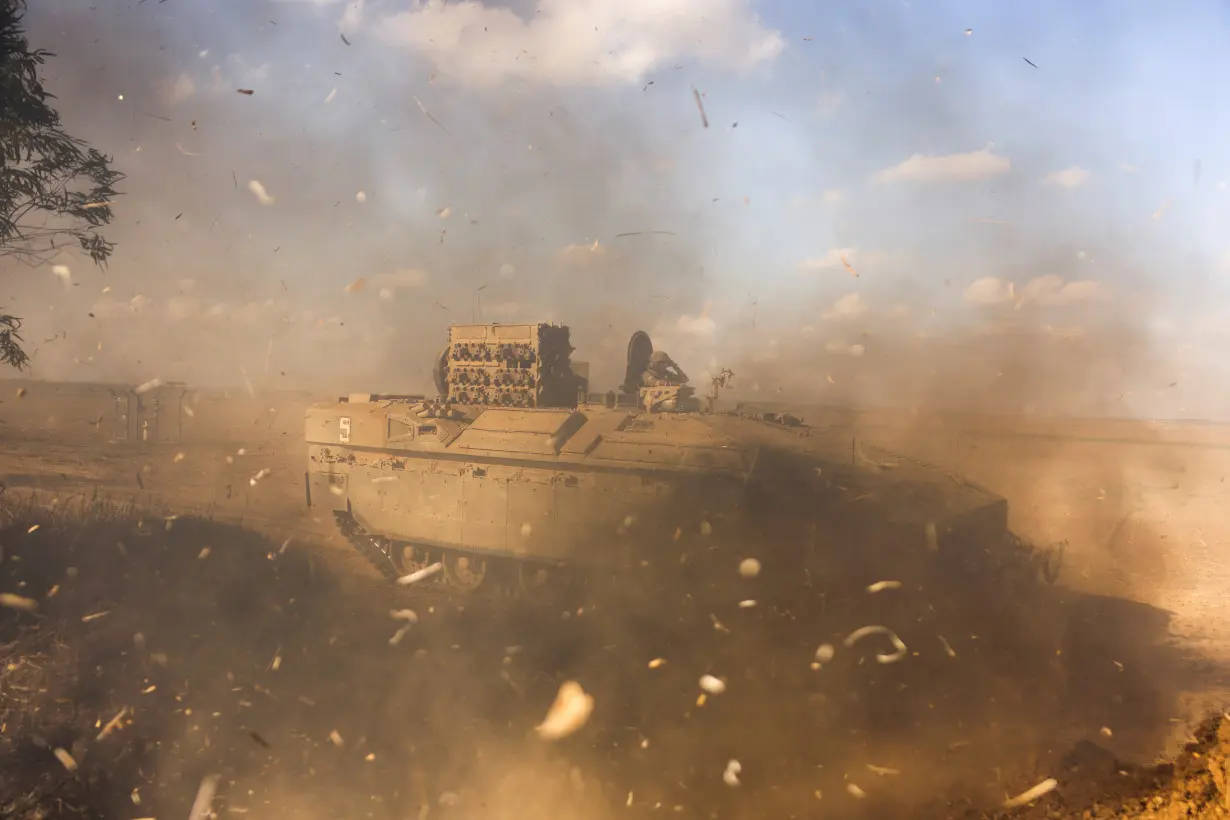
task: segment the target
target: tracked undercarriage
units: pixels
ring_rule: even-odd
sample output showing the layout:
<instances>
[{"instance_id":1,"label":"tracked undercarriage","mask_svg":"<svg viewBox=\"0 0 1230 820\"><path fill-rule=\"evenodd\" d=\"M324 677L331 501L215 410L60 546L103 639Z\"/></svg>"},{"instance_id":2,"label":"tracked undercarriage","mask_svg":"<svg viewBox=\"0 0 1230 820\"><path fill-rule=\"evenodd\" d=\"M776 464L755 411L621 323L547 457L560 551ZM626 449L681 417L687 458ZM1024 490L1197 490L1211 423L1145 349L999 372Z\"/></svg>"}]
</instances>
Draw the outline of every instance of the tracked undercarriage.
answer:
<instances>
[{"instance_id":1,"label":"tracked undercarriage","mask_svg":"<svg viewBox=\"0 0 1230 820\"><path fill-rule=\"evenodd\" d=\"M448 550L437 550L369 533L349 513L335 512L335 518L339 531L355 549L369 561L374 568L390 581L426 585L442 585L452 590L469 593L480 589L497 594L531 595L541 590L549 580L562 580L566 573L559 567L549 567L530 562L515 561Z\"/></svg>"}]
</instances>

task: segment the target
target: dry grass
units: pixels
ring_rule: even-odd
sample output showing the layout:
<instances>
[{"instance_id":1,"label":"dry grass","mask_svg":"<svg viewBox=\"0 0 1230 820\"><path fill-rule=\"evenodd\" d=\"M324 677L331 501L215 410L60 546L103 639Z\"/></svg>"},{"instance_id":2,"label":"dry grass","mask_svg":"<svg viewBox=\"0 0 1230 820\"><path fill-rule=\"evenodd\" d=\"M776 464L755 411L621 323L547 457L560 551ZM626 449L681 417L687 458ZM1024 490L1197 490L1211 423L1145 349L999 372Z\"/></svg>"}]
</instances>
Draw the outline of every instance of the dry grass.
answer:
<instances>
[{"instance_id":1,"label":"dry grass","mask_svg":"<svg viewBox=\"0 0 1230 820\"><path fill-rule=\"evenodd\" d=\"M268 559L269 545L260 538L199 520L168 517L91 495L68 497L7 495L0 504L0 591L35 601L36 607L0 608L0 818L117 817L153 815L148 798L144 809L134 804L133 793L148 792L155 772L165 772L164 749L179 744L175 698L158 700L158 683L197 675L196 662L170 648L207 621L233 635L233 624L224 624L226 611L239 614L263 606L260 586L274 589L273 576L289 572L298 583L303 559L293 557L275 569ZM170 805L176 808L186 798L177 784ZM212 555L203 555L201 545L213 542Z\"/></svg>"},{"instance_id":2,"label":"dry grass","mask_svg":"<svg viewBox=\"0 0 1230 820\"><path fill-rule=\"evenodd\" d=\"M80 658L76 644L82 623L72 624L68 613L47 607L48 593L60 594L55 583L47 584L48 577L58 573L56 567L83 544L127 529L138 518L134 510L89 497L61 500L9 496L0 503L0 541L4 552L0 567L0 590L38 602L34 611L10 608L0 612L0 753L0 817L35 818L65 815L90 816L91 782L89 769L70 772L54 753L61 748L74 757L84 757L82 745L75 741L90 727L71 691L80 671Z\"/></svg>"}]
</instances>

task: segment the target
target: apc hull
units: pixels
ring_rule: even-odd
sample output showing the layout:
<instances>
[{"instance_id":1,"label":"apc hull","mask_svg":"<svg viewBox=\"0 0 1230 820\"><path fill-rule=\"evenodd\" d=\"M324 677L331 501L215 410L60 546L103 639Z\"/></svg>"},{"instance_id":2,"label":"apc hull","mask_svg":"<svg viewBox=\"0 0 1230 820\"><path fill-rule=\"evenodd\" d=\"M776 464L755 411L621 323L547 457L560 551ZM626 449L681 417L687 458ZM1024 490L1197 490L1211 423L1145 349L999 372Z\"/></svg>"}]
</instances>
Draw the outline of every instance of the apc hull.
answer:
<instances>
[{"instance_id":1,"label":"apc hull","mask_svg":"<svg viewBox=\"0 0 1230 820\"><path fill-rule=\"evenodd\" d=\"M345 534L389 578L403 577L439 561L452 585L475 589L492 570L526 588L525 575L566 569L610 574L652 561L685 560L687 551L707 540L711 548L771 539L773 552L764 559L787 573L805 571L802 544L809 538L833 545L830 549L861 550L861 560L928 560L937 556L980 566L1028 554L1007 530L1007 501L946 471L899 457L867 456L860 445L806 428L792 428L734 415L650 413L602 405L547 409L458 407L439 413L419 399L379 399L318 405L308 410L309 469L306 478L309 505L334 512Z\"/></svg>"}]
</instances>

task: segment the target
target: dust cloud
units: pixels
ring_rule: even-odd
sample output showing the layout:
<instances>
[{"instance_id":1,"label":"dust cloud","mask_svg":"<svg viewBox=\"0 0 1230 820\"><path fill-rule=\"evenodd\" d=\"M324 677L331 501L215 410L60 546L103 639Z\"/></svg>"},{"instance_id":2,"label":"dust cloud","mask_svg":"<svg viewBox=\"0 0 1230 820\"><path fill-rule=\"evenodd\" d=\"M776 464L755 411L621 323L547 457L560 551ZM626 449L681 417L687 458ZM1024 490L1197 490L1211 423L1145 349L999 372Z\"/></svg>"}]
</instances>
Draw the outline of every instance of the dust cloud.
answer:
<instances>
[{"instance_id":1,"label":"dust cloud","mask_svg":"<svg viewBox=\"0 0 1230 820\"><path fill-rule=\"evenodd\" d=\"M580 602L567 592L521 602L380 584L353 567L359 556L299 537L283 542L211 521L125 510L62 491L24 504L10 496L4 508L4 587L30 591L38 610L3 609L5 666L29 687L6 689L0 707L13 717L13 731L0 738L0 806L14 812L62 804L99 813L186 814L200 783L217 776L216 810L283 818L444 816L498 818L548 815L589 820L670 811L748 817L812 810L818 801L832 816L944 816L997 803L1007 788L1024 789L1043 771L1081 780L1062 760L1071 742L1113 725L1118 749L1133 755L1161 744L1192 659L1162 641L1167 616L1147 607L1056 590L1022 588L1007 602L998 587L970 588L950 577L920 575L907 555L883 543L901 587L872 594L864 586L880 571L857 550L808 554L823 595L799 595L795 545L783 550L792 525L784 521L754 544L723 529L683 535L679 548L699 574L671 560L626 568L623 578L591 585ZM563 680L579 680L596 701L593 716L574 735L547 744L533 734ZM879 621L892 623L909 650L908 663L875 662L889 643L850 644L852 630ZM765 571L753 577L736 569L750 551L761 557ZM56 748L72 755L80 775L65 780ZM703 674L725 681L704 698ZM723 782L732 760L740 762L736 782ZM988 766L1000 768L1002 781L988 782Z\"/></svg>"},{"instance_id":2,"label":"dust cloud","mask_svg":"<svg viewBox=\"0 0 1230 820\"><path fill-rule=\"evenodd\" d=\"M111 154L127 177L109 238L120 244L106 272L66 256L67 278L39 269L4 270L41 379L139 383L154 377L221 389L197 404L200 436L177 454L114 452L88 463L69 434L45 419L84 402L36 395L5 414L13 486L28 478L58 504L74 482L177 500L203 519L126 512L111 523L48 520L44 507L10 513L5 543L33 535L0 576L42 597L58 631L34 652L61 658L61 691L82 706L44 741L126 766L72 781L79 801L131 813L133 787L150 794L143 805L183 814L203 776L223 775L222 805L274 817L377 816L560 816L588 820L681 808L689 816L802 816L820 806L835 816L941 816L982 809L1052 773L1081 777L1062 757L1077 740L1110 737L1125 757L1150 755L1167 742L1195 661L1170 643L1161 585L1178 577L1161 518L1175 474L1207 486L1217 467L1157 446L1172 441L1153 427L1131 429L1132 457L1107 449L1119 417L1197 412L1174 398L1174 358L1154 321L1168 308L1146 273L1162 237L1117 234L1068 193L1087 183L1045 121L1011 135L976 106L940 102L935 88L954 86L990 106L1001 79L962 77L960 58L900 51L900 76L870 73L884 52L834 53L804 102L772 87L771 61L797 59L798 45L737 2L681 2L674 16L600 4L229 2L211 8L173 1L113 8L40 2L27 15L32 41L57 53L45 77L70 130ZM452 321L565 322L599 389L619 382L628 335L645 328L698 382L728 365L737 377L724 402L799 412L817 436L858 439L944 465L1009 497L1013 529L1040 543L1071 542L1063 586L1005 591L922 569L895 543L856 550L838 522L820 545L782 521L753 534L721 529L711 542L692 532L667 546L676 561L636 564L588 589L584 600L512 602L388 588L302 504L302 408L314 393L429 390L430 363ZM599 705L582 734L548 746L531 735L562 681L580 679ZM898 623L909 661L891 665L843 641L855 628ZM114 756L89 727L124 707L138 710ZM58 763L21 745L0 751L41 761L22 776L56 780ZM294 528L294 544L221 525L224 511L246 526ZM784 584L735 577L740 560L754 553ZM1031 101L1007 92L999 116L1027 120ZM394 644L395 612L410 605L419 622ZM729 690L702 700L700 675L721 676ZM725 567L722 582L685 574L694 565ZM1051 416L1103 419L1056 432ZM740 784L722 782L731 760L741 761ZM893 595L866 591L882 579L900 582Z\"/></svg>"},{"instance_id":3,"label":"dust cloud","mask_svg":"<svg viewBox=\"0 0 1230 820\"><path fill-rule=\"evenodd\" d=\"M575 21L553 7L527 25L514 8L482 10L487 48L470 38L460 8L266 2L229 4L224 15L190 7L102 9L41 3L27 15L34 42L57 53L46 78L71 129L114 155L128 178L112 234L122 247L106 275L69 257L70 283L40 271L17 271L10 298L26 315L40 376L137 383L154 376L225 387L253 379L263 388L419 391L428 387L431 358L449 322L551 320L569 324L598 384L618 382L625 340L636 329L650 330L698 375L727 364L763 393L881 405L1094 415L1136 415L1140 403L1115 399L1174 381L1149 370L1149 294L1122 295L1146 277L1130 260L1151 238L1125 242L1098 218L1056 200L1056 186L1027 183L1012 168L1055 165L1078 134L1028 127L990 148L966 178L995 186L931 185L943 168L912 160L873 174L872 157L911 157L923 146L980 145L1027 109L1011 96L991 113L915 88L913 80L876 85L886 100L856 105L834 89L873 75L866 56L826 68L818 136L839 128L857 138L833 171L841 184L869 175L878 200L833 190L843 209L812 203L784 210L784 231L819 221L833 247L813 247L766 278L763 261L729 243L731 237L754 234L755 184L728 164L762 165L728 122L725 137L701 127L688 92L707 68L756 66L781 51L780 37L731 2L707 18L703 45L638 18L616 25L630 43L625 61L606 64L588 58L600 50L580 33L574 43L538 48ZM962 92L985 100L1000 96L998 82L956 74ZM926 76L934 57L907 47L897 58ZM791 185L779 168L765 167L766 182ZM635 50L639 37L659 53L648 58Z\"/></svg>"},{"instance_id":4,"label":"dust cloud","mask_svg":"<svg viewBox=\"0 0 1230 820\"><path fill-rule=\"evenodd\" d=\"M661 294L699 307L705 287L703 251L725 227L691 190L695 170L684 166L704 133L687 101L684 75L661 62L686 51L675 32L657 46L663 54L617 81L609 103L595 107L586 90L593 44L540 69L558 73L561 85L511 72L491 83L467 73L467 59L413 49L417 28L385 7L350 5L232 2L219 10L142 4L107 9L67 4L38 4L26 15L32 41L56 53L45 78L69 129L111 154L127 177L111 235L121 248L105 274L65 254L71 281L37 270L13 270L9 298L26 320L40 377L138 383L153 376L235 387L245 373L262 388L421 390L427 387L431 358L450 322L552 319L572 325L587 349L599 348L609 329L625 339L638 324L665 314ZM618 353L593 365L614 379L622 364ZM722 48L737 54L751 47L733 40ZM452 25L440 10L436 25Z\"/></svg>"}]
</instances>

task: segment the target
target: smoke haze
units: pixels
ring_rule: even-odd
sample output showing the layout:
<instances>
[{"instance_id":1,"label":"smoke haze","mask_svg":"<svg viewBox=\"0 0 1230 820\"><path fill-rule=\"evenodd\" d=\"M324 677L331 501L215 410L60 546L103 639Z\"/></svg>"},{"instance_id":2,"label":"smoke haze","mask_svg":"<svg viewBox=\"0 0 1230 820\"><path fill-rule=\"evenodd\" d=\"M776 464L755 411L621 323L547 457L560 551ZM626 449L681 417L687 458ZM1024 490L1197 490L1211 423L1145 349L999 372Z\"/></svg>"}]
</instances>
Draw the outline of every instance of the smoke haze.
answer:
<instances>
[{"instance_id":1,"label":"smoke haze","mask_svg":"<svg viewBox=\"0 0 1230 820\"><path fill-rule=\"evenodd\" d=\"M39 377L139 382L155 376L203 384L385 391L427 389L431 359L450 322L552 320L568 324L598 387L618 381L627 335L643 327L697 378L723 364L736 370L740 394L897 405L1090 415L1226 416L1226 397L1207 386L1222 365L1190 356L1217 337L1220 250L1208 226L1225 205L1214 146L1164 149L1203 123L1188 111L1178 132L1144 122L1123 95L1155 95L1196 75L1194 62L1151 75L1117 60L1128 45L1156 52L1213 6L1200 5L1144 43L1145 17L1074 19L1072 33L958 4L932 11L876 5L822 14L774 4L680 0L669 4L545 3L227 2L209 8L185 3L36 4L26 17L32 44L56 52L43 74L71 131L109 153L128 176L109 237L120 245L106 273L66 253L67 278L46 269L12 268L6 299L25 320ZM1204 155L1194 182L1184 151Z\"/></svg>"}]
</instances>

